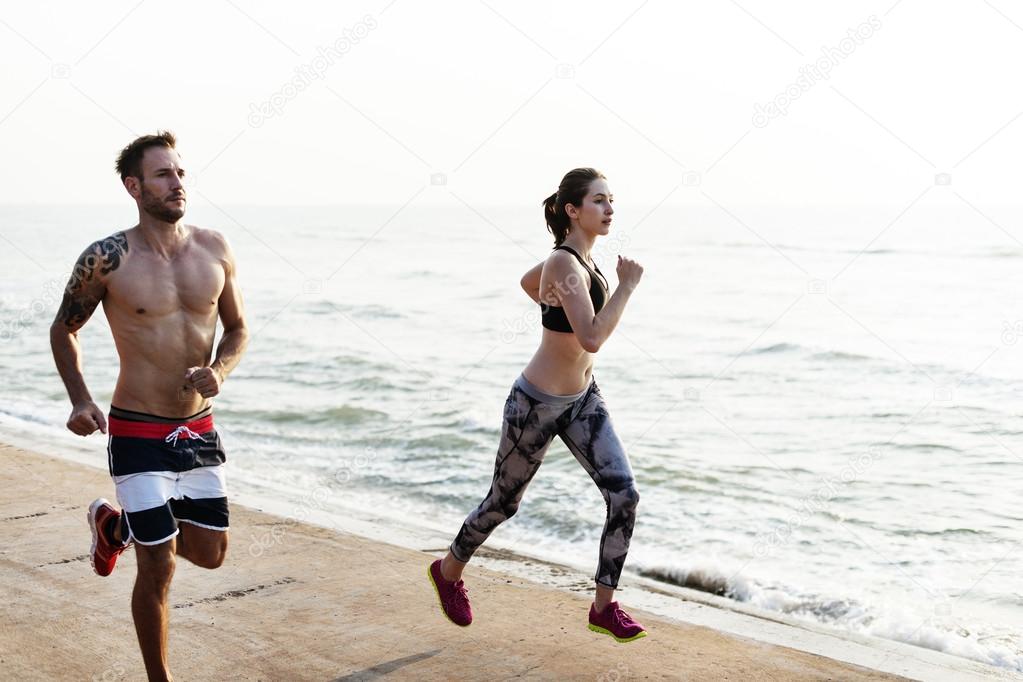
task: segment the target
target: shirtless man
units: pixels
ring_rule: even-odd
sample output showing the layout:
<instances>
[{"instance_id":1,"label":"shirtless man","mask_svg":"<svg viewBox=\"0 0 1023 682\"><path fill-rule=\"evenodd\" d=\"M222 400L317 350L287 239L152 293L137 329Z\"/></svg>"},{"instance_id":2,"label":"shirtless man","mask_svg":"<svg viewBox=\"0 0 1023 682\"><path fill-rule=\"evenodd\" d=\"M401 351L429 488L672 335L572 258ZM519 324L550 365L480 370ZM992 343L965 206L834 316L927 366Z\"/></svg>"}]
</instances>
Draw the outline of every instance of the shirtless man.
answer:
<instances>
[{"instance_id":1,"label":"shirtless man","mask_svg":"<svg viewBox=\"0 0 1023 682\"><path fill-rule=\"evenodd\" d=\"M222 234L182 223L186 202L181 163L171 132L137 138L120 153L116 166L126 190L137 201L139 224L89 245L75 264L59 310L50 330L52 354L73 406L67 427L80 436L109 431L108 462L121 512L101 498L94 501L87 512L92 534L91 563L99 576L110 575L119 555L134 543L138 569L130 607L149 680L171 680L167 656L168 594L177 554L198 566L213 569L223 564L228 542L228 507L223 473L225 454L213 425L211 400L240 359L248 339L233 255ZM83 378L81 350L77 334L102 301L121 362L108 420L92 398ZM224 328L215 359L211 360L218 316Z\"/></svg>"}]
</instances>

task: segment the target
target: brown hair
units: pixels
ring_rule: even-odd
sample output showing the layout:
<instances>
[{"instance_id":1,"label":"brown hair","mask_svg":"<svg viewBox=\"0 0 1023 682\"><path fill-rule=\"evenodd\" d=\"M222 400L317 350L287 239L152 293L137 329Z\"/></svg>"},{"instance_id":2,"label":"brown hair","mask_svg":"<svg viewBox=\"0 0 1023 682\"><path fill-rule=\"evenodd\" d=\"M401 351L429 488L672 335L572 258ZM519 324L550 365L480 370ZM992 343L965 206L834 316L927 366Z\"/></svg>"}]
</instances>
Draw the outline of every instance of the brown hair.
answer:
<instances>
[{"instance_id":1,"label":"brown hair","mask_svg":"<svg viewBox=\"0 0 1023 682\"><path fill-rule=\"evenodd\" d=\"M145 151L152 147L161 147L175 149L176 139L171 131L158 131L156 135L146 135L139 137L122 149L117 158L115 168L123 181L128 177L135 177L142 181L142 161Z\"/></svg>"},{"instance_id":2,"label":"brown hair","mask_svg":"<svg viewBox=\"0 0 1023 682\"><path fill-rule=\"evenodd\" d=\"M571 224L570 219L565 210L565 204L580 206L588 191L591 183L598 179L606 179L602 173L593 168L577 168L568 172L561 181L558 191L553 194L542 202L544 209L544 216L547 227L555 239L555 246L560 246L567 236Z\"/></svg>"}]
</instances>

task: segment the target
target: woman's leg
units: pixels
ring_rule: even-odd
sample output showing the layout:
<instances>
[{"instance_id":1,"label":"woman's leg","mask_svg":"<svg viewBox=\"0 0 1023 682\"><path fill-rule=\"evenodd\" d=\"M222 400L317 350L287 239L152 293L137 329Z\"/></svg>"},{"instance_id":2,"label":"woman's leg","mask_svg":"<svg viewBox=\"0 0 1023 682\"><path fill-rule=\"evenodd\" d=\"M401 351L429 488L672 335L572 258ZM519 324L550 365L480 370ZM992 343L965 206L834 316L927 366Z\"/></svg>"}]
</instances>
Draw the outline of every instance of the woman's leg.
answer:
<instances>
[{"instance_id":1,"label":"woman's leg","mask_svg":"<svg viewBox=\"0 0 1023 682\"><path fill-rule=\"evenodd\" d=\"M545 404L527 395L516 386L512 390L505 405L504 419L493 479L489 492L480 504L465 520L441 565L442 576L447 580L458 581L463 569L473 554L497 526L515 514L526 488L539 467L556 431L555 421L564 408Z\"/></svg>"},{"instance_id":2,"label":"woman's leg","mask_svg":"<svg viewBox=\"0 0 1023 682\"><path fill-rule=\"evenodd\" d=\"M631 466L622 444L614 429L608 410L598 389L594 386L570 422L559 434L566 445L599 488L606 504L606 518L600 545L598 567L595 577L597 585L595 608L600 612L612 600L628 551L634 525L639 496Z\"/></svg>"}]
</instances>

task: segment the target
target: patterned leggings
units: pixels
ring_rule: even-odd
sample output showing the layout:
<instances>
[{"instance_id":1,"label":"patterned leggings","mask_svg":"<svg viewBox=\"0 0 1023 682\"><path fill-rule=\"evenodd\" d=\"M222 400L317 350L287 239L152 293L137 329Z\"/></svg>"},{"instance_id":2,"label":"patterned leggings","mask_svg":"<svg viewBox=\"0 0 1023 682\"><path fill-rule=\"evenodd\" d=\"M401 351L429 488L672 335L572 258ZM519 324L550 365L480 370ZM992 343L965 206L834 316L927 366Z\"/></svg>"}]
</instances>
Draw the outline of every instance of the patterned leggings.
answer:
<instances>
[{"instance_id":1,"label":"patterned leggings","mask_svg":"<svg viewBox=\"0 0 1023 682\"><path fill-rule=\"evenodd\" d=\"M639 496L630 464L621 442L615 432L604 401L594 380L584 391L572 396L555 396L544 393L520 376L513 386L505 405L504 420L493 480L487 496L465 520L450 548L459 561L467 562L497 526L515 514L527 486L538 470L554 435L559 436L600 489L607 506L606 520L601 540L596 582L611 588L617 587L632 535Z\"/></svg>"}]
</instances>

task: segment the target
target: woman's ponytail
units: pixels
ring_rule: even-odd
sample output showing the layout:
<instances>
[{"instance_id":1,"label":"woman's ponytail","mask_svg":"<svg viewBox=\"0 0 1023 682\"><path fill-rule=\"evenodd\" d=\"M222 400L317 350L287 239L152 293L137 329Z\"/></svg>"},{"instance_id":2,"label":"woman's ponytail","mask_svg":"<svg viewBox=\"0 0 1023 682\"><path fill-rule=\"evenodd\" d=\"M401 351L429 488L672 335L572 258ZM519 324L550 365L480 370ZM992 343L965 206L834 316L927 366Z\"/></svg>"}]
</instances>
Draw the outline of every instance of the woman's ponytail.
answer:
<instances>
[{"instance_id":1,"label":"woman's ponytail","mask_svg":"<svg viewBox=\"0 0 1023 682\"><path fill-rule=\"evenodd\" d=\"M555 246L560 246L564 241L567 235L570 224L569 219L562 206L559 211L558 202L558 192L556 192L543 201L545 221L548 229L555 238Z\"/></svg>"}]
</instances>

